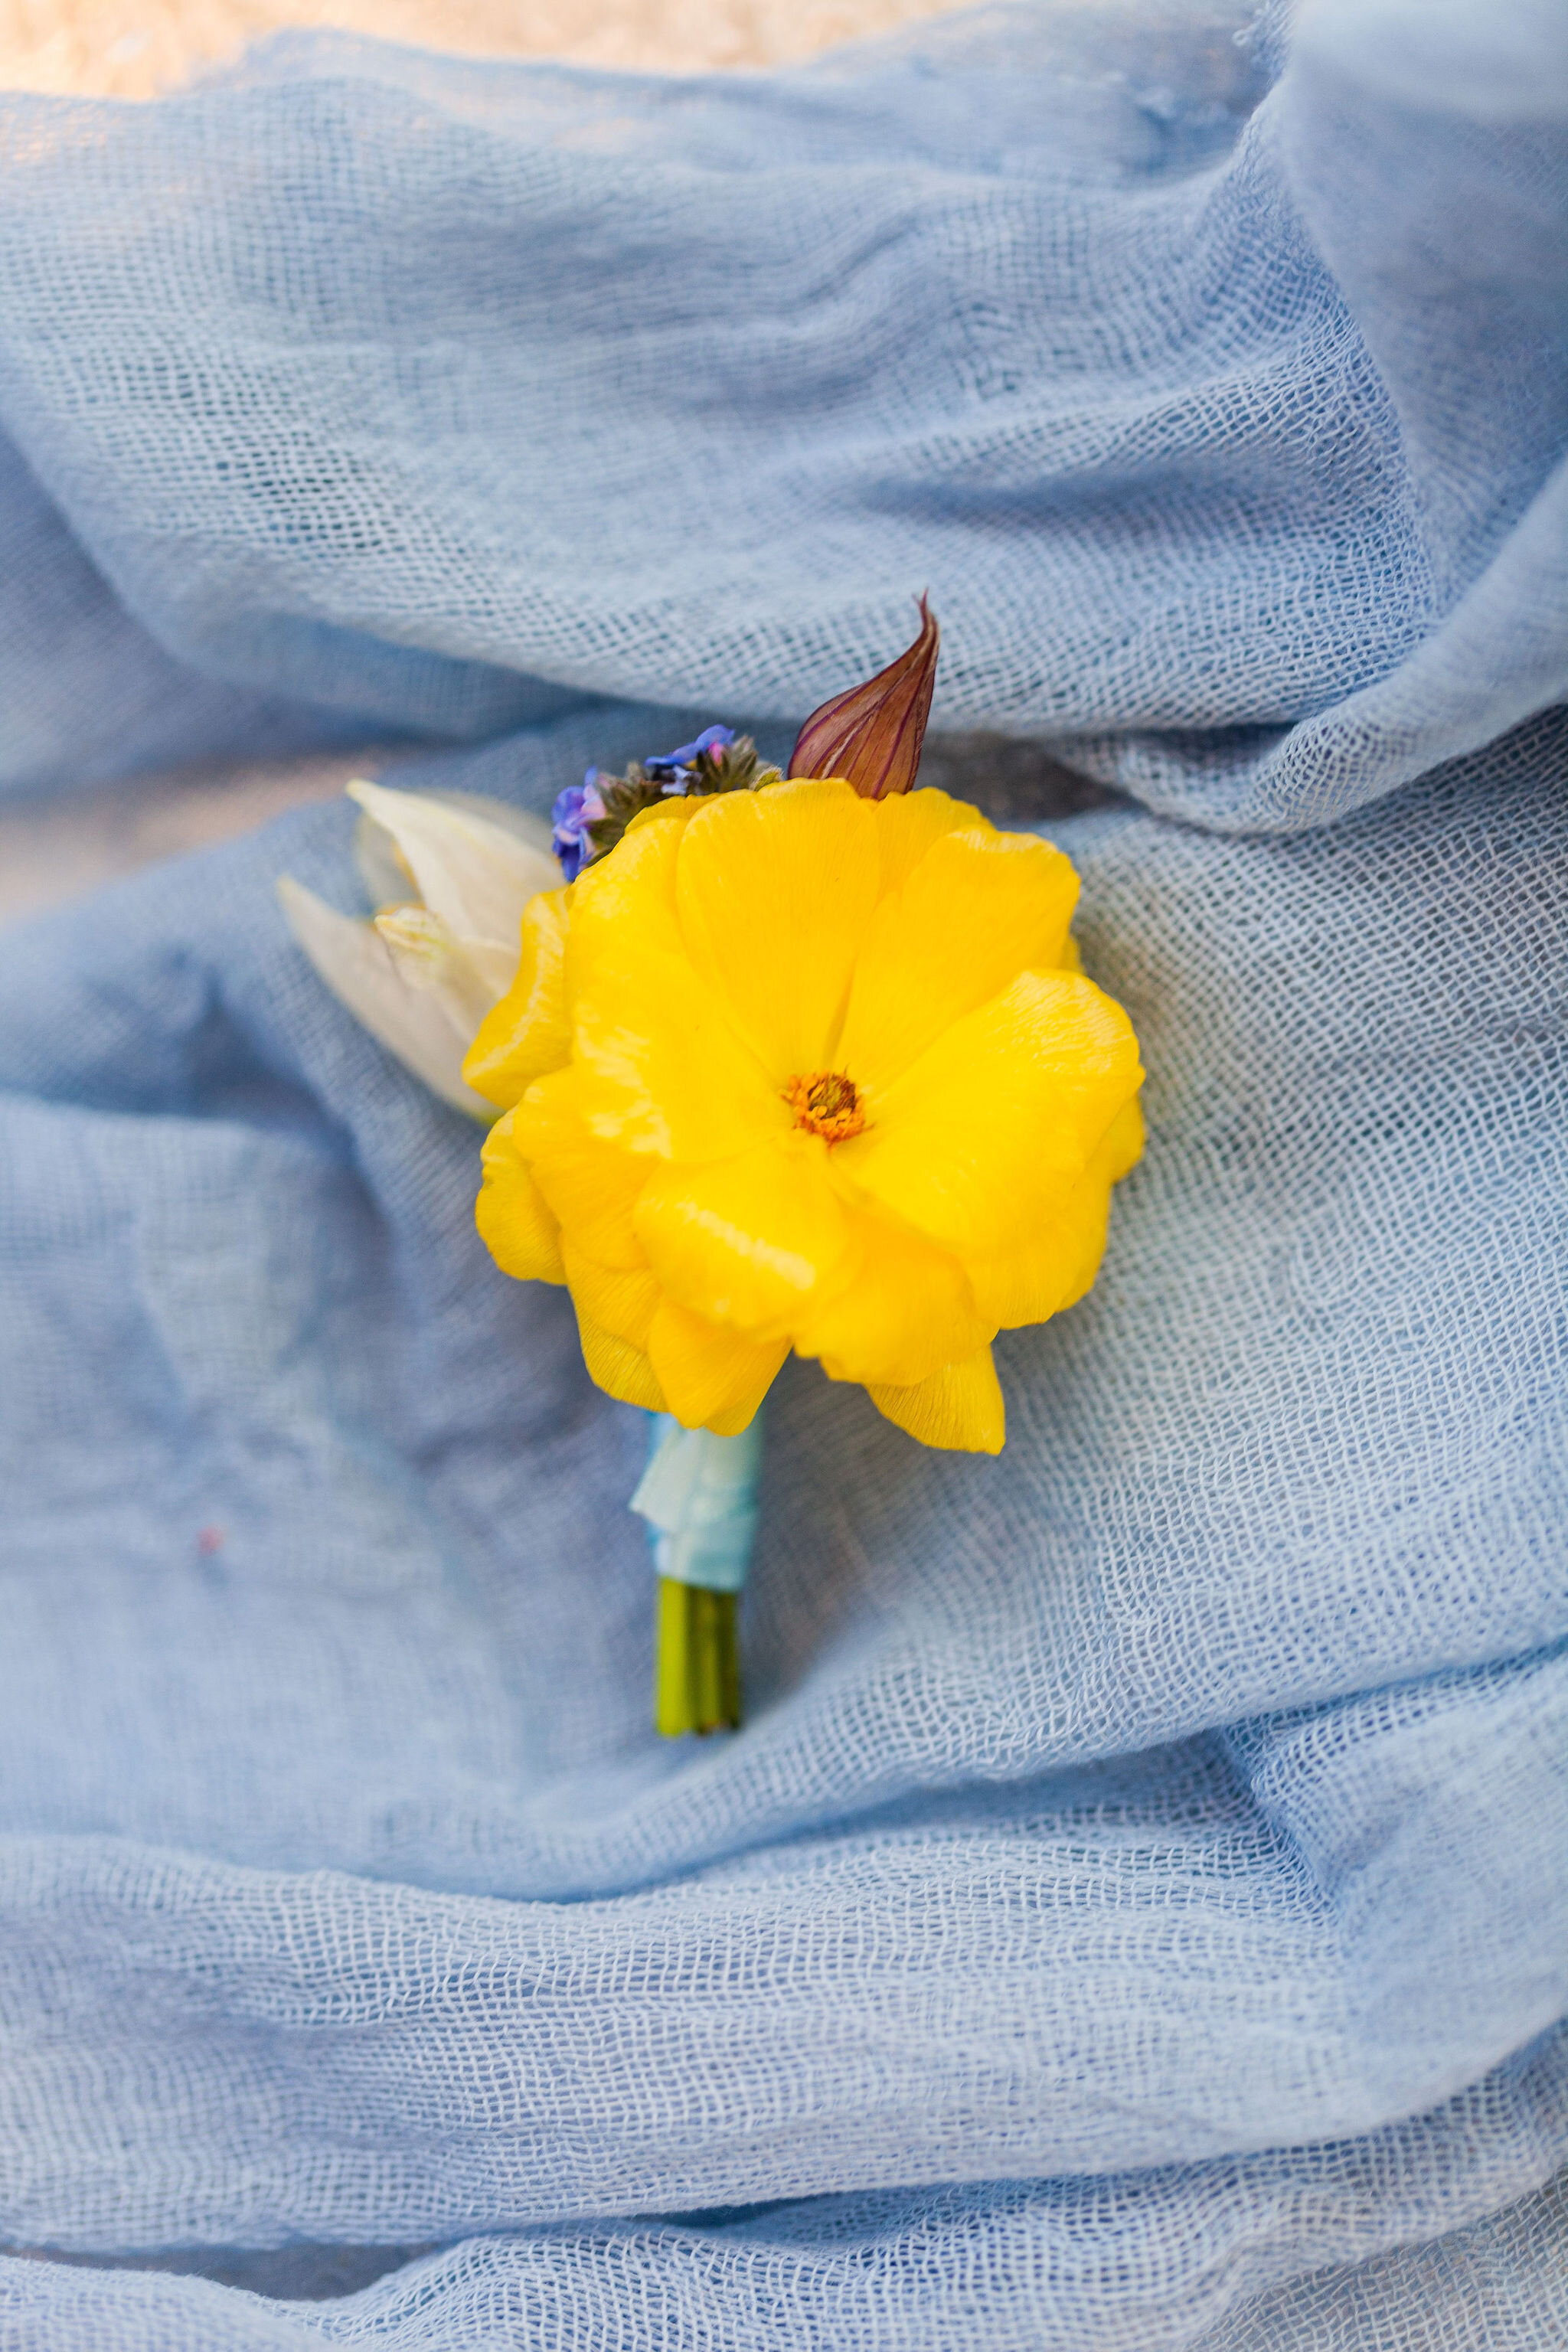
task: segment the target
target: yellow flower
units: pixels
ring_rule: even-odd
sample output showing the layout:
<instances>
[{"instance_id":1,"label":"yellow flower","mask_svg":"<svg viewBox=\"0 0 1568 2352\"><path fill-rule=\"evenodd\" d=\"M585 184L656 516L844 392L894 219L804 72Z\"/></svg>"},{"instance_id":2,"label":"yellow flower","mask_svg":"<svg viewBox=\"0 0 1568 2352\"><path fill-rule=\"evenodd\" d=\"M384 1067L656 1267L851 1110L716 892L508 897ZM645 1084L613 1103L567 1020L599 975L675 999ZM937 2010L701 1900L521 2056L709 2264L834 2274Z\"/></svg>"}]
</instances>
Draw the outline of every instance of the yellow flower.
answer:
<instances>
[{"instance_id":1,"label":"yellow flower","mask_svg":"<svg viewBox=\"0 0 1568 2352\"><path fill-rule=\"evenodd\" d=\"M570 1286L590 1374L614 1396L727 1434L747 1426L791 1347L837 1380L864 1383L883 1414L931 1445L997 1452L1005 1412L989 1346L997 1330L1040 1321L1082 1296L1102 1255L1110 1189L1141 1151L1138 1048L1126 1013L1081 974L1068 930L1079 887L1068 859L1038 837L998 832L973 809L931 789L867 800L842 780L796 780L749 793L673 801L637 816L616 851L527 908L514 985L484 1022L464 1067L468 1084L506 1110L486 1142L479 1230L505 1271Z\"/></svg>"}]
</instances>

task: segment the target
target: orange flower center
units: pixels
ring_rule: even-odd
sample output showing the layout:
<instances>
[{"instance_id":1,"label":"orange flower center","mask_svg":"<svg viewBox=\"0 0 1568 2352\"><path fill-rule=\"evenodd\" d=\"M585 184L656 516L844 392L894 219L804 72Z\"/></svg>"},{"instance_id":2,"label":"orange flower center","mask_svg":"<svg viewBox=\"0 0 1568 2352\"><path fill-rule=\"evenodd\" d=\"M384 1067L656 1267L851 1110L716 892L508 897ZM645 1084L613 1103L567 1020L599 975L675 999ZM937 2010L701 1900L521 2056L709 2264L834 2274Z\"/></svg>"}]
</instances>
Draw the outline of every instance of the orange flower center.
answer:
<instances>
[{"instance_id":1,"label":"orange flower center","mask_svg":"<svg viewBox=\"0 0 1568 2352\"><path fill-rule=\"evenodd\" d=\"M796 1113L796 1128L823 1137L830 1146L861 1133L868 1122L855 1082L843 1073L830 1072L792 1076L784 1090L784 1098Z\"/></svg>"}]
</instances>

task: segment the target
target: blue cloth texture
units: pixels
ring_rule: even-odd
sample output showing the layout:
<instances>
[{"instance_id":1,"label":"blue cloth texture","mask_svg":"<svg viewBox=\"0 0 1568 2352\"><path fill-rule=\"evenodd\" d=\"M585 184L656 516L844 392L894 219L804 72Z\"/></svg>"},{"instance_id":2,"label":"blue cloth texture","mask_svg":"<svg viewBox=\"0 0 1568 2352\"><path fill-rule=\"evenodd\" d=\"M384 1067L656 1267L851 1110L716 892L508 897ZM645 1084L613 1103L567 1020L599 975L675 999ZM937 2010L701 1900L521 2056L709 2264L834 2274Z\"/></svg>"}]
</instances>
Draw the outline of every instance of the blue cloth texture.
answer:
<instances>
[{"instance_id":1,"label":"blue cloth texture","mask_svg":"<svg viewBox=\"0 0 1568 2352\"><path fill-rule=\"evenodd\" d=\"M351 810L321 806L0 935L0 2342L21 2352L295 2352L323 2340L416 2352L1534 2352L1568 2333L1568 1461L1563 1270L1568 1209L1568 61L1556 0L1321 0L1301 14L1090 1L965 16L794 74L680 82L447 60L336 36L294 37L156 106L0 100L0 752L7 791L36 795L177 762L374 739L416 748L400 779L550 806L565 784L722 718L777 756L809 708L900 650L927 587L946 630L930 772L1050 831L1080 869L1085 964L1131 1012L1147 1062L1148 1156L1118 1193L1101 1278L1071 1313L998 1346L1011 1433L996 1461L926 1453L812 1366L789 1364L769 1401L757 1548L742 1605L750 1721L735 1738L661 1745L648 1726L652 1581L634 1490L647 1424L590 1386L563 1294L500 1276L472 1230L478 1139L354 1026L293 947L273 896L281 871L353 908ZM1106 789L1072 814L1057 762Z\"/></svg>"}]
</instances>

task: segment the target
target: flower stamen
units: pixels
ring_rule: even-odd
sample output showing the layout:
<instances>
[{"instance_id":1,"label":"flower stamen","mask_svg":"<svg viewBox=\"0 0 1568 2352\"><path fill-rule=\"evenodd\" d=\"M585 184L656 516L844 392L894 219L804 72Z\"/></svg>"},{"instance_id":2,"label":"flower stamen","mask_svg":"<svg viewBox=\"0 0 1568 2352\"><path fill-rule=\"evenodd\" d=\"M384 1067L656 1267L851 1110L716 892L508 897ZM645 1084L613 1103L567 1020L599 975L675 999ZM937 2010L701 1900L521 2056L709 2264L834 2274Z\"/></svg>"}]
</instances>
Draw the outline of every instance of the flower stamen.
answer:
<instances>
[{"instance_id":1,"label":"flower stamen","mask_svg":"<svg viewBox=\"0 0 1568 2352\"><path fill-rule=\"evenodd\" d=\"M795 1128L822 1137L830 1146L862 1133L867 1124L865 1109L855 1083L844 1073L830 1072L791 1076L782 1097L796 1113Z\"/></svg>"}]
</instances>

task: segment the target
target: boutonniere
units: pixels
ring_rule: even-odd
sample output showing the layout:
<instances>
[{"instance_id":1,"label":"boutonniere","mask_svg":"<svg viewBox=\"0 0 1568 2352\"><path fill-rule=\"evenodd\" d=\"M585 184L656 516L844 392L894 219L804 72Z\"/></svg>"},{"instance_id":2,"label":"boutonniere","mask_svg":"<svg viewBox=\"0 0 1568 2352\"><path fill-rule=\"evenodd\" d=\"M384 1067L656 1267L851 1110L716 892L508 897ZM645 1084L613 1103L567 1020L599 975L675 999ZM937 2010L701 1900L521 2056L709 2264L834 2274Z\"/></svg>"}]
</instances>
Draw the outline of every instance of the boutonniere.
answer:
<instances>
[{"instance_id":1,"label":"boutonniere","mask_svg":"<svg viewBox=\"0 0 1568 2352\"><path fill-rule=\"evenodd\" d=\"M511 833L506 879L521 937L506 980L447 863L435 897L391 792L357 794L401 848L421 899L377 918L379 952L472 1037L457 1085L499 1112L483 1148L478 1228L505 1274L568 1287L590 1376L611 1395L656 1415L650 1462L633 1505L649 1520L659 1580L656 1720L669 1734L739 1724L735 1607L755 1528L761 1405L791 1351L866 1391L880 1412L925 1445L996 1454L1005 1440L1005 1405L991 1351L997 1331L1044 1321L1088 1290L1103 1254L1110 1189L1142 1150L1139 1047L1125 1013L1082 972L1069 932L1078 881L1068 857L1037 835L999 831L973 808L914 782L938 657L938 627L922 599L921 635L897 663L810 718L783 775L724 727L613 777L593 770L556 801L552 838L565 882L518 897L540 852ZM366 1017L321 954L308 896L289 886L296 929L325 976ZM450 809L438 826L484 821Z\"/></svg>"}]
</instances>

